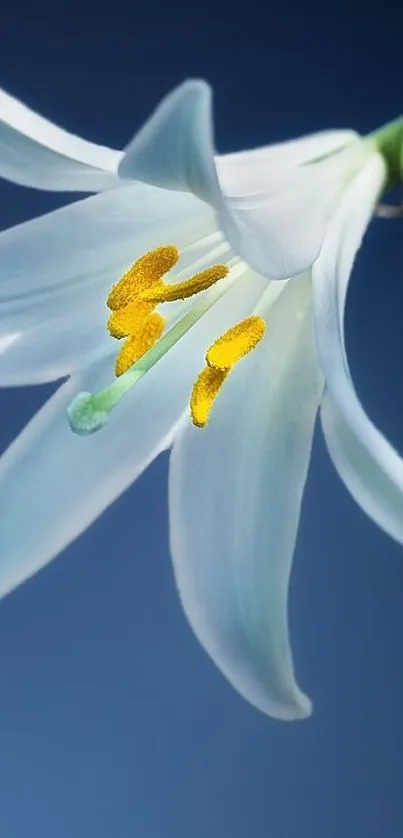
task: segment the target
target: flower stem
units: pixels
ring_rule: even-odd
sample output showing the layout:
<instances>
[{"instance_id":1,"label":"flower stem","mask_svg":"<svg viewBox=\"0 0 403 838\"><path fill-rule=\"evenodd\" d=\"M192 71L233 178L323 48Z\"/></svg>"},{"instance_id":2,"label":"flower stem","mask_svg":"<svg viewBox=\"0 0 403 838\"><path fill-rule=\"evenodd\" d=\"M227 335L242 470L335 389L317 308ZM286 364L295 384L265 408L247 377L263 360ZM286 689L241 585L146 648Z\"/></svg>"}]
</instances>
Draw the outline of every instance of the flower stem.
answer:
<instances>
[{"instance_id":1,"label":"flower stem","mask_svg":"<svg viewBox=\"0 0 403 838\"><path fill-rule=\"evenodd\" d=\"M403 175L403 115L385 125L368 135L367 139L373 142L378 150L384 158L388 168L388 174L387 189L391 188L402 179Z\"/></svg>"}]
</instances>

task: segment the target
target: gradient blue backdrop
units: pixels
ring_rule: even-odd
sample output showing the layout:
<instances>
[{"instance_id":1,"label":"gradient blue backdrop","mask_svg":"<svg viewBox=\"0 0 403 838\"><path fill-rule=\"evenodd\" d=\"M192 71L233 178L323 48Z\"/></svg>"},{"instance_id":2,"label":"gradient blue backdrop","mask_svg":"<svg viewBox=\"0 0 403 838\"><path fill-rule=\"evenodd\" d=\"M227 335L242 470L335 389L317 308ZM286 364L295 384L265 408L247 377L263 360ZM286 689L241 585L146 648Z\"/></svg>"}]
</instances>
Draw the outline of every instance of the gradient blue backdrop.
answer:
<instances>
[{"instance_id":1,"label":"gradient blue backdrop","mask_svg":"<svg viewBox=\"0 0 403 838\"><path fill-rule=\"evenodd\" d=\"M396 838L403 831L403 679L403 548L391 542L355 506L332 468L318 429L295 562L291 594L291 627L298 677L316 704L312 720L290 725L270 721L243 702L219 675L191 634L176 598L168 554L166 502L167 456L163 456L94 526L47 568L0 604L0 837L9 838L329 838ZM219 3L95 7L20 3L3 7L0 37L0 84L63 126L94 140L120 148L141 124L162 95L187 76L204 76L214 85L217 146L223 151L258 145L318 129L350 126L365 132L397 115L403 107L401 60L402 7L390 0L376 6L344 0L336 5L291 0L278 4L248 2L240 9ZM357 263L348 309L348 344L356 386L370 415L403 452L403 275L402 222L376 221ZM53 388L0 391L1 445L4 449ZM57 206L67 199L1 184L0 221L4 227Z\"/></svg>"}]
</instances>

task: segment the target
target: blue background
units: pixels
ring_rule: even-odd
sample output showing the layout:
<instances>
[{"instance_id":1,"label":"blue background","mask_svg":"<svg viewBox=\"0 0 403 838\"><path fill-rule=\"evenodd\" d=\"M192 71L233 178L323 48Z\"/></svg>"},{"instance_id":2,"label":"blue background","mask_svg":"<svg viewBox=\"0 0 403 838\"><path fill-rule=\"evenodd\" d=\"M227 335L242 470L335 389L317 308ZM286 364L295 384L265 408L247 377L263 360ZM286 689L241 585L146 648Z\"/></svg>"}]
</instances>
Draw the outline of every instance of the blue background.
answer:
<instances>
[{"instance_id":1,"label":"blue background","mask_svg":"<svg viewBox=\"0 0 403 838\"><path fill-rule=\"evenodd\" d=\"M332 468L318 428L295 561L291 595L291 627L298 677L316 705L312 720L290 725L271 721L245 704L220 676L193 637L182 614L174 588L168 552L166 500L167 456L163 457L86 533L51 565L0 604L0 835L6 838L297 838L394 838L403 832L403 693L402 670L403 610L403 549L380 532L354 504ZM322 4L292 0L274 5L252 1L238 9L221 3L108 6L104 7L63 4L6 4L1 20L0 81L6 89L63 126L96 141L122 148L163 94L187 76L204 76L214 85L217 146L222 151L253 146L328 127L353 127L366 133L401 112L403 101L401 58L402 7L399 2ZM403 452L403 275L402 222L374 222L356 266L347 315L349 353L357 388L369 413L399 449ZM1 444L4 448L51 391L51 386L0 392ZM1 183L0 218L3 227L63 204L67 196L47 195Z\"/></svg>"}]
</instances>

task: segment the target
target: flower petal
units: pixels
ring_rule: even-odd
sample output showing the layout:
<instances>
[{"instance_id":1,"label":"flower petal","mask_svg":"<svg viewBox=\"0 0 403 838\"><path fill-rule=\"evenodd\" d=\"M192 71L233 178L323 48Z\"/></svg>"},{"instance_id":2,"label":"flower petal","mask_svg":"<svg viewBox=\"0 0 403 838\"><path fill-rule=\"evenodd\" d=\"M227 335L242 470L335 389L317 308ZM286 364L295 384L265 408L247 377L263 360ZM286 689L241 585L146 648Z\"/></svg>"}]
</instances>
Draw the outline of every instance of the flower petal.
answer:
<instances>
[{"instance_id":1,"label":"flower petal","mask_svg":"<svg viewBox=\"0 0 403 838\"><path fill-rule=\"evenodd\" d=\"M210 208L190 195L169 192L142 184L134 184L80 201L41 217L0 233L0 339L0 384L35 383L60 377L85 364L98 354L98 342L103 345L106 338L107 311L105 302L109 288L139 255L160 244L175 241L181 248L215 230L214 216Z\"/></svg>"},{"instance_id":2,"label":"flower petal","mask_svg":"<svg viewBox=\"0 0 403 838\"><path fill-rule=\"evenodd\" d=\"M355 500L361 507L384 531L403 544L403 461L373 425L365 428L366 423L360 419L361 427L359 433L327 391L321 406L321 421L327 446L334 465L339 475Z\"/></svg>"},{"instance_id":3,"label":"flower petal","mask_svg":"<svg viewBox=\"0 0 403 838\"><path fill-rule=\"evenodd\" d=\"M193 196L170 192L143 184L132 184L106 193L90 197L4 231L0 235L0 303L12 302L24 295L38 295L49 290L58 292L70 283L76 283L75 293L95 297L94 285L101 275L106 282L115 281L116 275L135 259L141 250L150 246L162 236L174 235L184 229L186 238L187 228L209 222L209 230L214 229L211 210Z\"/></svg>"},{"instance_id":4,"label":"flower petal","mask_svg":"<svg viewBox=\"0 0 403 838\"><path fill-rule=\"evenodd\" d=\"M313 269L317 340L328 389L322 405L322 423L329 451L338 472L356 501L372 519L390 535L403 543L403 460L368 418L357 397L348 367L344 338L344 313L347 289L354 259L385 182L385 164L380 156L374 155L372 160L351 186L334 219L319 260Z\"/></svg>"},{"instance_id":5,"label":"flower petal","mask_svg":"<svg viewBox=\"0 0 403 838\"><path fill-rule=\"evenodd\" d=\"M182 85L164 99L152 117L131 142L119 166L119 175L123 178L137 179L167 188L189 191L211 204L218 213L219 224L234 248L253 267L273 279L281 279L300 272L311 265L319 253L328 220L340 190L346 165L351 165L350 157L339 156L308 166L309 161L344 148L355 157L367 154L366 147L353 132L330 132L293 142L234 155L214 158L211 119L211 93L208 85L200 81L191 81Z\"/></svg>"},{"instance_id":6,"label":"flower petal","mask_svg":"<svg viewBox=\"0 0 403 838\"><path fill-rule=\"evenodd\" d=\"M19 184L42 189L64 191L99 191L118 185L117 168L123 153L87 141L67 132L40 116L4 91L0 89L0 176Z\"/></svg>"},{"instance_id":7,"label":"flower petal","mask_svg":"<svg viewBox=\"0 0 403 838\"><path fill-rule=\"evenodd\" d=\"M266 336L256 350L231 372L213 408L209 424L203 431L188 425L178 435L172 452L170 474L170 512L171 546L176 581L184 609L198 639L232 685L252 704L267 714L284 719L302 718L310 714L310 702L295 683L288 633L287 608L288 585L299 520L302 496L307 474L316 414L322 389L321 377L317 367L312 331L309 277L305 276L290 281L270 310L260 305L258 310L267 320Z\"/></svg>"},{"instance_id":8,"label":"flower petal","mask_svg":"<svg viewBox=\"0 0 403 838\"><path fill-rule=\"evenodd\" d=\"M66 411L72 397L82 390L95 392L109 385L113 378L114 354L101 359L63 385L12 444L0 460L0 596L5 594L41 568L94 521L137 477L159 453L170 444L177 424L187 407L193 381L203 363L204 354L209 343L230 325L234 317L241 319L258 300L266 284L265 279L249 272L239 279L215 305L124 397L114 410L107 425L92 436L77 436L69 428Z\"/></svg>"},{"instance_id":9,"label":"flower petal","mask_svg":"<svg viewBox=\"0 0 403 838\"><path fill-rule=\"evenodd\" d=\"M33 324L22 331L13 331L11 327L0 336L0 387L11 387L38 384L56 380L84 367L113 348L116 350L116 344L109 335L105 325L107 317L104 304L100 301L99 307L95 310L78 312L77 315L55 317L47 320L45 312L41 310L41 318L38 324Z\"/></svg>"}]
</instances>

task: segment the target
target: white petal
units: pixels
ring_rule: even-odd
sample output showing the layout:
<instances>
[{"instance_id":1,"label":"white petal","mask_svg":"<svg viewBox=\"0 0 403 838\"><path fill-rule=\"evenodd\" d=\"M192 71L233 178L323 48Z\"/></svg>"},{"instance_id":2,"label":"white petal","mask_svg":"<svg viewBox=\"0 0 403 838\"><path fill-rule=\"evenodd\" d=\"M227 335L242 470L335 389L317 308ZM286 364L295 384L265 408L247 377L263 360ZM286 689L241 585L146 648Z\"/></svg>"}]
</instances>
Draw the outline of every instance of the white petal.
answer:
<instances>
[{"instance_id":1,"label":"white petal","mask_svg":"<svg viewBox=\"0 0 403 838\"><path fill-rule=\"evenodd\" d=\"M105 342L107 312L105 301L109 288L138 256L159 244L175 242L182 248L189 242L201 238L215 229L214 219L210 208L192 196L135 184L92 197L0 233L0 338L4 341L0 347L0 384L41 382L62 376L83 365L98 354L98 346ZM4 342L19 334L7 347Z\"/></svg>"},{"instance_id":2,"label":"white petal","mask_svg":"<svg viewBox=\"0 0 403 838\"><path fill-rule=\"evenodd\" d=\"M68 206L4 231L0 235L0 303L12 302L24 295L38 295L46 291L59 293L68 283L75 283L80 297L97 295L96 282L102 277L106 282L115 281L116 275L135 259L151 242L162 243L158 237L185 231L184 239L188 228L208 222L212 230L212 211L192 196L156 188L141 184L133 184L73 203Z\"/></svg>"},{"instance_id":3,"label":"white petal","mask_svg":"<svg viewBox=\"0 0 403 838\"><path fill-rule=\"evenodd\" d=\"M34 112L4 91L0 89L0 176L19 184L42 189L64 191L98 191L116 186L119 182L116 172L122 153L84 140L63 130Z\"/></svg>"},{"instance_id":4,"label":"white petal","mask_svg":"<svg viewBox=\"0 0 403 838\"><path fill-rule=\"evenodd\" d=\"M0 335L0 386L5 387L37 384L56 380L84 367L113 348L116 350L116 342L109 335L106 328L107 312L101 300L99 308L93 311L78 311L76 316L72 311L72 317L62 316L49 319L41 311L41 322L19 332L11 329Z\"/></svg>"},{"instance_id":5,"label":"white petal","mask_svg":"<svg viewBox=\"0 0 403 838\"><path fill-rule=\"evenodd\" d=\"M176 439L171 457L170 480L170 512L171 546L176 580L185 612L200 642L229 681L250 703L269 715L284 719L302 718L310 714L310 702L296 685L288 635L287 600L290 571L299 521L301 501L308 469L314 425L322 387L321 376L317 368L311 323L309 278L305 276L291 281L268 312L263 308L260 313L267 316L267 332L262 344L231 373L217 399L207 428L201 430L188 425Z\"/></svg>"},{"instance_id":6,"label":"white petal","mask_svg":"<svg viewBox=\"0 0 403 838\"><path fill-rule=\"evenodd\" d=\"M266 283L262 277L246 273L211 310L176 346L127 393L112 413L108 424L96 434L84 437L75 435L70 429L67 421L66 410L73 396L83 390L95 392L112 383L114 356L104 358L63 385L14 442L0 460L0 595L4 595L42 567L85 529L127 488L158 453L170 444L175 427L188 404L192 383L203 363L204 354L209 343L237 319L244 317L262 293Z\"/></svg>"},{"instance_id":7,"label":"white petal","mask_svg":"<svg viewBox=\"0 0 403 838\"><path fill-rule=\"evenodd\" d=\"M299 166L314 162L318 159L339 151L358 139L357 133L351 130L340 130L322 131L295 139L253 149L248 151L235 152L223 155L216 156L215 160L220 169L220 179L225 176L225 172L233 166L237 168L237 177L241 178L244 173L245 180L256 173L255 163L266 165L286 167Z\"/></svg>"},{"instance_id":8,"label":"white petal","mask_svg":"<svg viewBox=\"0 0 403 838\"><path fill-rule=\"evenodd\" d=\"M355 499L369 516L390 535L403 543L403 460L368 418L357 397L348 367L344 338L344 312L347 288L355 256L380 194L385 178L385 163L375 154L373 160L350 188L334 220L319 260L314 268L315 308L318 345L327 382L328 391L322 406L322 422L328 447L336 468Z\"/></svg>"},{"instance_id":9,"label":"white petal","mask_svg":"<svg viewBox=\"0 0 403 838\"><path fill-rule=\"evenodd\" d=\"M321 421L328 449L339 475L358 504L382 529L399 542L403 543L403 463L397 452L392 449L385 439L374 426L364 427L368 424L361 419L359 431L340 409L327 391L321 406Z\"/></svg>"},{"instance_id":10,"label":"white petal","mask_svg":"<svg viewBox=\"0 0 403 838\"><path fill-rule=\"evenodd\" d=\"M369 152L353 132L331 132L279 146L215 158L212 137L210 88L203 81L186 82L165 98L149 121L131 142L119 167L120 177L137 179L167 188L190 191L212 205L218 213L219 224L234 248L253 267L273 279L279 279L301 272L311 265L319 253L328 220L339 194L346 167ZM309 161L344 148L348 149L349 155L346 159L344 153L309 166Z\"/></svg>"}]
</instances>

